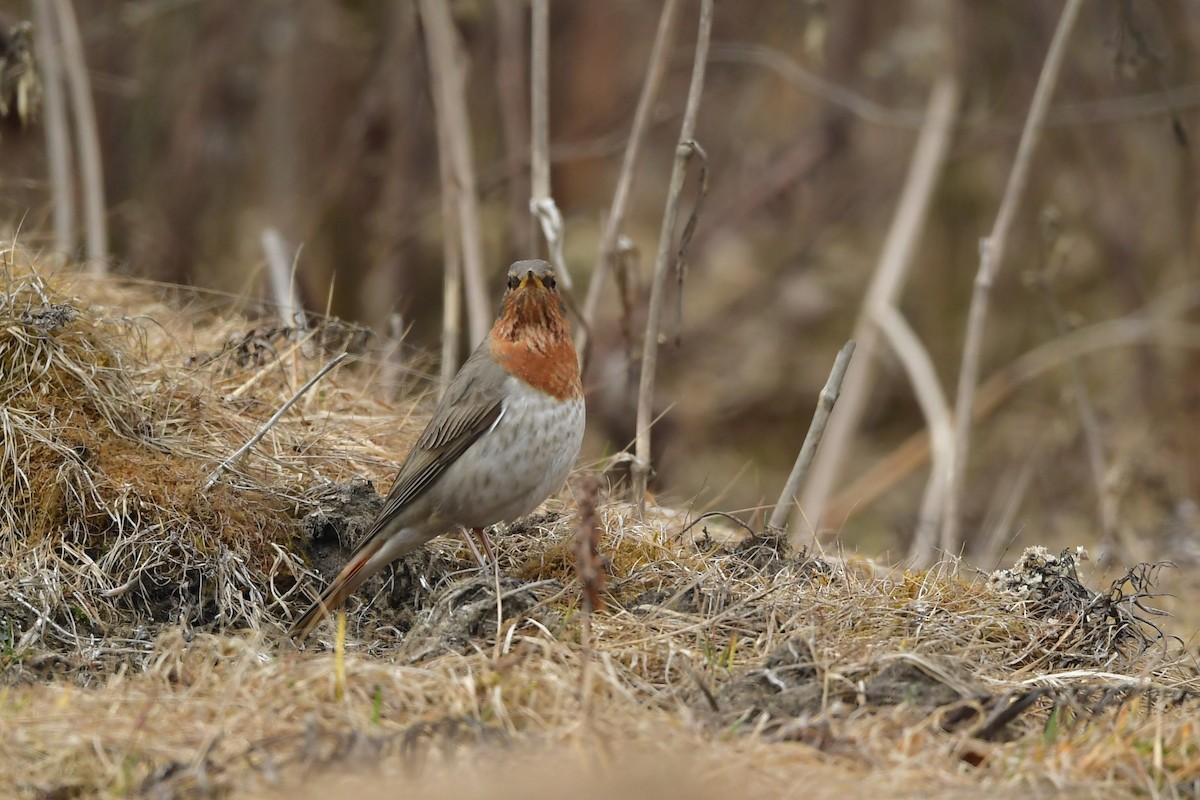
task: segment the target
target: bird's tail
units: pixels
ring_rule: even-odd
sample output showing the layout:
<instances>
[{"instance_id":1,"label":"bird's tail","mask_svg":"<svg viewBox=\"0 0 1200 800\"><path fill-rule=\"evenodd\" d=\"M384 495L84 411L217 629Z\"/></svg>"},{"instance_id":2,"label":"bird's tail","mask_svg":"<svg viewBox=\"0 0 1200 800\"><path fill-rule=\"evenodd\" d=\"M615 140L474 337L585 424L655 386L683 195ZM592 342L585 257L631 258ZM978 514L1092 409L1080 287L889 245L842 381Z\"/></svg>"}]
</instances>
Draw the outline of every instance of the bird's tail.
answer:
<instances>
[{"instance_id":1,"label":"bird's tail","mask_svg":"<svg viewBox=\"0 0 1200 800\"><path fill-rule=\"evenodd\" d=\"M308 637L327 615L338 608L369 578L379 572L392 561L426 543L437 535L417 527L397 530L380 530L364 539L352 555L349 562L323 592L318 600L290 625L289 636L301 641Z\"/></svg>"}]
</instances>

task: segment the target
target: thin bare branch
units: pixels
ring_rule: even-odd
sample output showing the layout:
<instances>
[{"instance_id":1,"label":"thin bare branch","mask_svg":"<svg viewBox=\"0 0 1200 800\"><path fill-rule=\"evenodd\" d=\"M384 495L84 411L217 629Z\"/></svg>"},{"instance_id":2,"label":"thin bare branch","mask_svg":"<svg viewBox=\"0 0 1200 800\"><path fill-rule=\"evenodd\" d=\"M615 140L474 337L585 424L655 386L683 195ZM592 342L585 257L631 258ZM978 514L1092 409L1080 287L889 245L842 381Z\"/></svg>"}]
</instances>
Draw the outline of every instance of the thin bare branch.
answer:
<instances>
[{"instance_id":1,"label":"thin bare branch","mask_svg":"<svg viewBox=\"0 0 1200 800\"><path fill-rule=\"evenodd\" d=\"M289 249L278 229L268 227L261 232L261 241L267 265L272 295L280 317L286 325L303 330L307 324L305 313L295 285L295 259L288 256Z\"/></svg>"},{"instance_id":2,"label":"thin bare branch","mask_svg":"<svg viewBox=\"0 0 1200 800\"><path fill-rule=\"evenodd\" d=\"M460 188L454 179L449 153L446 148L439 148L439 176L442 189L441 210L443 233L443 307L440 378L438 394L439 398L443 395L457 371L462 338L462 294L463 270L461 244L462 240L458 233L460 223L456 210L458 206L457 197Z\"/></svg>"},{"instance_id":3,"label":"thin bare branch","mask_svg":"<svg viewBox=\"0 0 1200 800\"><path fill-rule=\"evenodd\" d=\"M531 149L531 191L530 210L538 222L546 242L549 256L565 294L571 295L573 284L563 251L564 226L563 219L552 194L550 162L549 109L549 0L533 0L531 5L532 23L531 62L531 122L532 130Z\"/></svg>"},{"instance_id":4,"label":"thin bare branch","mask_svg":"<svg viewBox=\"0 0 1200 800\"><path fill-rule=\"evenodd\" d=\"M71 94L76 136L82 176L86 230L87 258L91 270L97 273L106 273L109 253L103 171L99 138L83 46L76 17L70 0L54 0L57 28L60 35L67 83Z\"/></svg>"},{"instance_id":5,"label":"thin bare branch","mask_svg":"<svg viewBox=\"0 0 1200 800\"><path fill-rule=\"evenodd\" d=\"M853 335L860 352L847 376L845 392L830 423L825 445L817 455L811 478L806 487L801 503L810 522L820 531L827 501L838 478L851 438L856 431L872 387L874 362L879 340L879 331L872 316L872 309L893 306L903 290L929 209L930 202L948 150L959 101L959 89L953 77L943 76L934 86L930 94L925 116L903 190L871 285L867 291Z\"/></svg>"},{"instance_id":6,"label":"thin bare branch","mask_svg":"<svg viewBox=\"0 0 1200 800\"><path fill-rule=\"evenodd\" d=\"M936 559L941 512L944 507L944 496L949 484L954 453L953 426L951 410L928 352L902 314L893 306L879 306L872 317L905 369L929 429L932 452L932 467L920 509L917 527L909 552L909 558L917 567L926 567Z\"/></svg>"},{"instance_id":7,"label":"thin bare branch","mask_svg":"<svg viewBox=\"0 0 1200 800\"><path fill-rule=\"evenodd\" d=\"M432 80L439 146L447 150L450 172L456 187L455 195L470 336L472 345L482 341L489 329L492 318L484 276L485 272L476 175L471 145L470 126L465 93L465 54L451 14L450 5L440 0L419 0L420 14L427 38L427 52Z\"/></svg>"},{"instance_id":8,"label":"thin bare branch","mask_svg":"<svg viewBox=\"0 0 1200 800\"><path fill-rule=\"evenodd\" d=\"M819 396L817 408L797 458L768 522L768 528L783 531L799 495L799 490L808 472L824 434L831 413L837 402L843 381L855 350L855 342L851 339L840 350L825 386Z\"/></svg>"},{"instance_id":9,"label":"thin bare branch","mask_svg":"<svg viewBox=\"0 0 1200 800\"><path fill-rule=\"evenodd\" d=\"M534 224L529 215L527 199L531 195L524 157L530 146L529 118L527 108L525 56L526 52L523 5L522 0L497 0L495 7L497 19L497 55L496 80L498 104L505 149L505 169L508 180L510 236L513 250L523 258L531 256L534 243Z\"/></svg>"},{"instance_id":10,"label":"thin bare branch","mask_svg":"<svg viewBox=\"0 0 1200 800\"><path fill-rule=\"evenodd\" d=\"M703 92L707 55L711 34L714 0L702 0L698 34L690 86L672 170L652 281L638 395L635 458L631 466L634 498L640 510L644 508L645 493L650 470L650 457L652 409L664 289L673 251L674 233L687 166L695 149L693 141L700 100Z\"/></svg>"},{"instance_id":11,"label":"thin bare branch","mask_svg":"<svg viewBox=\"0 0 1200 800\"><path fill-rule=\"evenodd\" d=\"M961 507L969 448L975 389L978 382L984 332L992 283L1004 257L1008 236L1026 185L1034 151L1038 142L1065 54L1067 42L1083 4L1082 0L1067 0L1046 57L1026 120L1006 189L991 234L980 242L980 261L968 314L955 406L955 455L951 486L946 498L947 506L943 517L942 548L948 551L954 550L959 537Z\"/></svg>"},{"instance_id":12,"label":"thin bare branch","mask_svg":"<svg viewBox=\"0 0 1200 800\"><path fill-rule=\"evenodd\" d=\"M60 39L56 32L55 15L51 0L35 0L33 7L35 21L34 32L42 76L44 126L50 181L55 236L53 249L60 259L74 254L76 247L74 181L70 142L69 121L63 87L64 80Z\"/></svg>"},{"instance_id":13,"label":"thin bare branch","mask_svg":"<svg viewBox=\"0 0 1200 800\"><path fill-rule=\"evenodd\" d=\"M590 281L582 313L586 328L576 337L581 369L586 370L587 364L589 334L588 330L594 323L605 281L618 251L618 242L624 221L642 147L650 126L652 110L657 101L663 81L676 22L679 0L666 0L661 13L647 69L646 76L639 98L610 209L601 238L598 256Z\"/></svg>"}]
</instances>

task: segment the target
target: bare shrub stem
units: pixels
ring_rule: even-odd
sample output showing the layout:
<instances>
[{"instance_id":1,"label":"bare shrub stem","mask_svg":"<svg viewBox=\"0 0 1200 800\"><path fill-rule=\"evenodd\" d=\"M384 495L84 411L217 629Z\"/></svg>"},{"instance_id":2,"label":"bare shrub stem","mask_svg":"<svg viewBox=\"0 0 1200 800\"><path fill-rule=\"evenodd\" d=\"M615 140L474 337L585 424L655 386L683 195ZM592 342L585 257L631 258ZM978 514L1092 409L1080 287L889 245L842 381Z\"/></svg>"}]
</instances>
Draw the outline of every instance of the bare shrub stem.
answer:
<instances>
[{"instance_id":1,"label":"bare shrub stem","mask_svg":"<svg viewBox=\"0 0 1200 800\"><path fill-rule=\"evenodd\" d=\"M455 192L469 328L472 346L482 341L490 327L491 317L484 275L484 260L476 175L471 147L470 126L466 102L466 85L465 54L451 15L450 5L442 0L419 0L420 15L425 30L440 148L446 149Z\"/></svg>"},{"instance_id":2,"label":"bare shrub stem","mask_svg":"<svg viewBox=\"0 0 1200 800\"><path fill-rule=\"evenodd\" d=\"M61 258L70 256L75 250L75 201L73 189L74 178L70 144L69 122L63 88L63 71L61 37L56 34L54 0L35 0L33 7L35 21L34 32L42 76L44 124L54 223L54 252Z\"/></svg>"},{"instance_id":3,"label":"bare shrub stem","mask_svg":"<svg viewBox=\"0 0 1200 800\"><path fill-rule=\"evenodd\" d=\"M610 209L601 238L598 256L590 281L582 312L584 325L576 341L582 370L586 370L589 338L589 330L594 323L607 274L617 254L618 240L625 217L640 155L651 121L651 113L661 90L678 13L679 0L666 0L661 13L642 89L639 98Z\"/></svg>"},{"instance_id":4,"label":"bare shrub stem","mask_svg":"<svg viewBox=\"0 0 1200 800\"><path fill-rule=\"evenodd\" d=\"M261 241L264 252L272 294L280 317L286 325L303 330L307 325L305 313L295 285L295 259L288 256L288 247L280 232L276 228L268 227L261 232Z\"/></svg>"},{"instance_id":5,"label":"bare shrub stem","mask_svg":"<svg viewBox=\"0 0 1200 800\"><path fill-rule=\"evenodd\" d=\"M650 460L652 409L662 308L667 274L670 267L674 236L687 165L695 149L693 139L700 101L703 92L707 55L711 34L714 0L702 0L693 69L680 135L676 148L655 264L643 350L637 407L635 458L631 466L634 498L640 509L644 509L645 494L650 470Z\"/></svg>"},{"instance_id":6,"label":"bare shrub stem","mask_svg":"<svg viewBox=\"0 0 1200 800\"><path fill-rule=\"evenodd\" d=\"M850 340L840 350L827 381L820 394L814 416L794 465L768 522L768 527L777 530L784 530L793 507L799 495L799 490L808 472L823 437L830 416L841 392L841 387L856 346L854 341Z\"/></svg>"},{"instance_id":7,"label":"bare shrub stem","mask_svg":"<svg viewBox=\"0 0 1200 800\"><path fill-rule=\"evenodd\" d=\"M980 261L968 314L955 406L955 453L951 485L947 493L941 540L943 549L953 552L959 539L961 506L969 448L975 389L979 376L983 339L992 283L1002 263L1009 234L1027 182L1033 154L1039 139L1065 54L1067 42L1083 4L1083 0L1067 0L1059 20L1038 81L994 226L989 236L980 241Z\"/></svg>"},{"instance_id":8,"label":"bare shrub stem","mask_svg":"<svg viewBox=\"0 0 1200 800\"><path fill-rule=\"evenodd\" d=\"M564 225L562 215L552 195L550 157L549 114L549 0L533 0L531 7L532 22L531 53L531 187L530 211L538 222L546 242L549 258L568 298L574 285L564 255Z\"/></svg>"},{"instance_id":9,"label":"bare shrub stem","mask_svg":"<svg viewBox=\"0 0 1200 800\"><path fill-rule=\"evenodd\" d=\"M54 0L58 32L60 36L66 79L71 95L83 187L88 268L97 273L106 273L109 254L102 160L95 112L79 28L70 0Z\"/></svg>"},{"instance_id":10,"label":"bare shrub stem","mask_svg":"<svg viewBox=\"0 0 1200 800\"><path fill-rule=\"evenodd\" d=\"M932 452L932 466L920 509L917 527L908 556L916 566L925 567L935 560L940 517L953 466L954 447L952 414L929 353L901 313L892 305L877 307L873 318L904 367L929 429Z\"/></svg>"},{"instance_id":11,"label":"bare shrub stem","mask_svg":"<svg viewBox=\"0 0 1200 800\"><path fill-rule=\"evenodd\" d=\"M945 161L958 108L960 91L954 78L948 75L937 80L930 94L923 123L899 202L871 284L866 293L853 336L858 343L859 352L846 377L845 391L830 422L825 441L814 462L811 480L806 485L801 504L816 533L821 529L826 505L845 459L850 440L857 428L872 388L874 363L880 336L875 317L876 310L893 306L903 291L936 185Z\"/></svg>"}]
</instances>

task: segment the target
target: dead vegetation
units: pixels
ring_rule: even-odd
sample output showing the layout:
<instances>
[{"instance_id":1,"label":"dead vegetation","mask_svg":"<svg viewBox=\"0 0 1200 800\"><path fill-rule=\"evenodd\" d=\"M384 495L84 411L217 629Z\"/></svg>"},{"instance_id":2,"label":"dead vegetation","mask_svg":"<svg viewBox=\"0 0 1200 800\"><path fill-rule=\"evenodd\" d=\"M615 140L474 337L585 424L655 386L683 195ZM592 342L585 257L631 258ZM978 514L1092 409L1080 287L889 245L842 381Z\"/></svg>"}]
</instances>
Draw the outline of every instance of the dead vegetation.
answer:
<instances>
[{"instance_id":1,"label":"dead vegetation","mask_svg":"<svg viewBox=\"0 0 1200 800\"><path fill-rule=\"evenodd\" d=\"M1104 592L1081 584L1071 554L1029 553L1011 572L986 579L947 561L926 572L899 572L868 562L791 552L779 538L750 535L725 520L653 508L646 515L592 487L581 496L600 540L588 585L605 603L585 615L575 506L567 496L498 536L501 580L480 574L465 546L451 536L399 563L350 614L343 655L328 650L334 626L321 629L316 652L298 653L279 631L303 600L298 587L332 573L379 503L370 479L384 479L420 423L418 402L390 408L374 398L372 353L360 334L326 323L319 332L274 330L177 290L67 274L43 274L20 250L5 250L0 308L0 668L0 766L7 792L22 796L255 796L371 786L495 796L488 781L519 769L526 797L625 791L633 774L646 794L689 785L699 797L734 790L780 795L806 776L825 775L818 797L855 784L936 796L1064 791L1102 796L1187 794L1200 788L1196 653L1155 628L1150 568L1137 568ZM210 490L206 477L336 352L349 346L360 354L310 391Z\"/></svg>"}]
</instances>

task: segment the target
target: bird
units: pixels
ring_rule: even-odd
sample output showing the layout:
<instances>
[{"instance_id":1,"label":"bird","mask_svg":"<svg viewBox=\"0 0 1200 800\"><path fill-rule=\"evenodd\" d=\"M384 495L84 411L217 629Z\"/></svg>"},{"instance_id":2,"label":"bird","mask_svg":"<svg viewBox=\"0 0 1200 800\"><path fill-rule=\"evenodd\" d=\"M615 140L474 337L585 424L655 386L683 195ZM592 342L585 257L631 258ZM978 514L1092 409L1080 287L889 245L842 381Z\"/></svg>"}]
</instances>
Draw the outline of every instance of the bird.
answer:
<instances>
[{"instance_id":1,"label":"bird","mask_svg":"<svg viewBox=\"0 0 1200 800\"><path fill-rule=\"evenodd\" d=\"M581 450L585 424L585 406L579 365L552 265L540 259L514 262L508 270L501 311L489 333L451 380L425 429L401 465L383 507L344 567L319 597L290 627L289 635L303 642L331 611L341 606L358 587L393 561L445 533L468 528L486 544L485 527L525 517L564 484Z\"/></svg>"}]
</instances>

